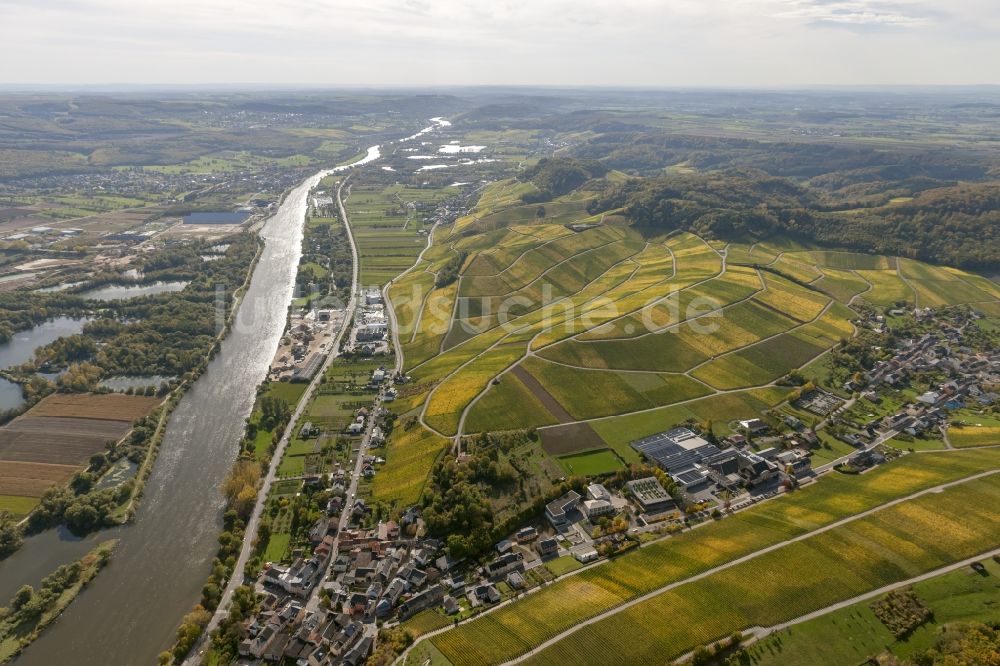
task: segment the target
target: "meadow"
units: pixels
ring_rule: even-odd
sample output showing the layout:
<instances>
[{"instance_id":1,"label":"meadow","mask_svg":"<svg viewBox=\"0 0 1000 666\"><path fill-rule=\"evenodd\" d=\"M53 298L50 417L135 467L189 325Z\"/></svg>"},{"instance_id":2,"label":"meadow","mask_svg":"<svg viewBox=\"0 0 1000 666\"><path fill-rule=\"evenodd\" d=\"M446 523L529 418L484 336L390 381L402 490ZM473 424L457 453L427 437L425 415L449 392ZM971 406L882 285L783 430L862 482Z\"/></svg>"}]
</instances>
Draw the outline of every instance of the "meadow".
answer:
<instances>
[{"instance_id":1,"label":"meadow","mask_svg":"<svg viewBox=\"0 0 1000 666\"><path fill-rule=\"evenodd\" d=\"M559 457L558 462L566 471L569 476L585 476L589 477L613 473L624 468L622 461L614 452L608 449L602 449L594 451Z\"/></svg>"}]
</instances>

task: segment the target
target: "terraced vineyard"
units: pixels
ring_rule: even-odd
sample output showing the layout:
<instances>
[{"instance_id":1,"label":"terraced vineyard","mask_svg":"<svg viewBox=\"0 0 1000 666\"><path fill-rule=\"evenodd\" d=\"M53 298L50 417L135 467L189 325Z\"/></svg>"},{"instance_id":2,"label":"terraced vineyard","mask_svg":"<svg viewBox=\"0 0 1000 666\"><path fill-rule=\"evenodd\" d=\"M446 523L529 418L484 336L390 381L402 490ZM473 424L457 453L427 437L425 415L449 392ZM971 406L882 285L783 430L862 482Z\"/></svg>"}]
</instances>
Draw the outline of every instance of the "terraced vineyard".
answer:
<instances>
[{"instance_id":1,"label":"terraced vineyard","mask_svg":"<svg viewBox=\"0 0 1000 666\"><path fill-rule=\"evenodd\" d=\"M717 435L728 434L736 419L751 418L784 401L790 392L776 383L789 372L807 365L855 333L853 305L863 298L879 305L964 303L988 312L1000 306L1000 286L972 273L891 257L816 249L780 239L752 245L711 241L686 232L645 236L615 215L588 217L586 187L546 203L543 210L520 201L534 186L510 179L489 184L470 214L434 232L432 243L414 268L394 281L389 290L410 382L394 408L421 433L407 433L407 439L437 445L472 433L538 427L543 449L554 456L612 448L624 462L638 459L627 442L690 418L710 422ZM411 501L417 482L376 484L381 499ZM435 458L431 454L407 457L407 473L425 478ZM371 194L354 193L351 206L374 205ZM381 225L371 214L363 224Z\"/></svg>"},{"instance_id":2,"label":"terraced vineyard","mask_svg":"<svg viewBox=\"0 0 1000 666\"><path fill-rule=\"evenodd\" d=\"M918 457L908 457L859 477L833 476L794 495L760 505L723 520L648 546L555 583L512 604L433 638L434 645L456 664L494 664L513 659L579 623L657 589L754 552L803 535L896 499L998 467L1000 450L986 450L923 454ZM986 513L991 512L989 500L971 504ZM988 484L993 498L999 486L994 474ZM718 637L747 626L752 622L722 630ZM978 546L995 541L996 535L975 542ZM929 550L942 558L949 548ZM714 593L725 598L725 586L719 586ZM891 546L904 553L904 540ZM615 663L605 652L601 663ZM836 568L826 567L817 570L826 575ZM649 617L665 617L660 609ZM573 659L548 663L578 663ZM787 553L785 546L774 553ZM703 626L717 628L711 622Z\"/></svg>"},{"instance_id":3,"label":"terraced vineyard","mask_svg":"<svg viewBox=\"0 0 1000 666\"><path fill-rule=\"evenodd\" d=\"M941 493L922 496L766 554L656 596L582 629L525 660L529 664L571 663L576 664L641 663L680 656L692 648L750 626L770 626L882 586L909 578L982 552L985 544L995 544L1000 537L1000 517L993 508L1000 499L1000 480L996 475L949 488ZM684 617L685 622L663 622L669 616ZM788 570L787 562L797 562L793 573ZM474 663L463 656L459 663Z\"/></svg>"}]
</instances>

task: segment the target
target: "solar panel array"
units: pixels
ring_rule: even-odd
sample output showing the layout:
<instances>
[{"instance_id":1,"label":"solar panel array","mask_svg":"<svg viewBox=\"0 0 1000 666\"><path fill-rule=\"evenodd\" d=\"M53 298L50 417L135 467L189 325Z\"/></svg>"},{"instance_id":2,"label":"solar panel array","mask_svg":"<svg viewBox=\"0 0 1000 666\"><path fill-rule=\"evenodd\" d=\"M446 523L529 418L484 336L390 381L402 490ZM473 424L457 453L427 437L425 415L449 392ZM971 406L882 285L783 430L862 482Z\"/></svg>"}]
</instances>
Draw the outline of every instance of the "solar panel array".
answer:
<instances>
[{"instance_id":1,"label":"solar panel array","mask_svg":"<svg viewBox=\"0 0 1000 666\"><path fill-rule=\"evenodd\" d=\"M631 442L632 448L641 453L669 473L678 473L691 467L707 458L717 455L722 451L712 444L706 444L690 449L685 448L677 442L688 439L694 434L690 430L681 428L659 433Z\"/></svg>"}]
</instances>

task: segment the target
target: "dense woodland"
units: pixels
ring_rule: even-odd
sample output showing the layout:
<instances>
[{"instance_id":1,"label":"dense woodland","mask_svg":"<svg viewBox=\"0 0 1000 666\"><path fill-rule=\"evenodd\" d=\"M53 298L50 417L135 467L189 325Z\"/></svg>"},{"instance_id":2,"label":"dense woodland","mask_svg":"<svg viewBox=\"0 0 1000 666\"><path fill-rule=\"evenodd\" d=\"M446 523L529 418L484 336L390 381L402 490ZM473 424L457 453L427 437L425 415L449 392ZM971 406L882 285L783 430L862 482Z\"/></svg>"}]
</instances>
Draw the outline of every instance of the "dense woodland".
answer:
<instances>
[{"instance_id":1,"label":"dense woodland","mask_svg":"<svg viewBox=\"0 0 1000 666\"><path fill-rule=\"evenodd\" d=\"M230 246L224 256L217 261L202 262L198 247L190 246L164 249L143 262L144 281L171 280L191 280L183 291L90 305L97 317L86 324L81 334L63 337L37 351L33 366L54 369L72 368L86 385L102 376L143 376L152 374L179 376L195 368L211 347L220 325L234 304L234 292L243 282L257 250L257 238L244 234L229 239ZM22 295L28 305L36 295L26 292L13 292ZM79 377L69 377L66 381L75 384ZM225 312L217 311L219 303L225 304ZM82 300L78 296L67 302L74 304ZM82 389L87 387L67 386Z\"/></svg>"},{"instance_id":2,"label":"dense woodland","mask_svg":"<svg viewBox=\"0 0 1000 666\"><path fill-rule=\"evenodd\" d=\"M631 180L609 186L587 206L591 214L620 209L635 226L659 233L677 228L720 239L763 238L780 234L819 244L921 259L931 262L986 270L1000 266L1000 183L968 183L918 192L911 200L873 208L834 208L824 202L814 188L756 169L742 168L722 171L686 173Z\"/></svg>"},{"instance_id":3,"label":"dense woodland","mask_svg":"<svg viewBox=\"0 0 1000 666\"><path fill-rule=\"evenodd\" d=\"M523 195L522 200L526 203L538 203L548 201L555 197L567 194L578 188L591 179L603 177L609 169L597 160L584 160L569 158L543 158L535 164L525 169L519 176L521 180L533 183L539 191Z\"/></svg>"}]
</instances>

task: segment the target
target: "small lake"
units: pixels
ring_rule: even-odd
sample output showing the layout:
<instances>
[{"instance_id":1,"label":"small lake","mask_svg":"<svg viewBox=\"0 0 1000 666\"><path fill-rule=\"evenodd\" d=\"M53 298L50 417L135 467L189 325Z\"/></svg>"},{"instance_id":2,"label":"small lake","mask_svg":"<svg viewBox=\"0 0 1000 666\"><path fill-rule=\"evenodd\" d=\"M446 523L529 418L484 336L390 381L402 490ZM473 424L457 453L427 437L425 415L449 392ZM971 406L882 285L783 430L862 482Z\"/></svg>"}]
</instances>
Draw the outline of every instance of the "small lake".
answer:
<instances>
[{"instance_id":1,"label":"small lake","mask_svg":"<svg viewBox=\"0 0 1000 666\"><path fill-rule=\"evenodd\" d=\"M117 391L123 391L129 389L145 388L150 386L158 388L162 382L169 382L175 378L165 376L155 375L150 376L121 376L111 377L104 379L99 382L99 386L111 389Z\"/></svg>"},{"instance_id":2,"label":"small lake","mask_svg":"<svg viewBox=\"0 0 1000 666\"><path fill-rule=\"evenodd\" d=\"M35 276L38 273L30 272L24 272L20 273L13 273L1 276L0 277L0 283L18 280L27 279Z\"/></svg>"},{"instance_id":3,"label":"small lake","mask_svg":"<svg viewBox=\"0 0 1000 666\"><path fill-rule=\"evenodd\" d=\"M79 281L77 282L69 282L43 288L36 289L35 291L42 293L59 292L86 284L86 281Z\"/></svg>"},{"instance_id":4,"label":"small lake","mask_svg":"<svg viewBox=\"0 0 1000 666\"><path fill-rule=\"evenodd\" d=\"M85 298L103 301L118 300L165 293L182 291L189 281L158 281L144 285L107 285L82 292L79 295Z\"/></svg>"},{"instance_id":5,"label":"small lake","mask_svg":"<svg viewBox=\"0 0 1000 666\"><path fill-rule=\"evenodd\" d=\"M251 214L246 211L234 211L230 212L197 212L191 213L183 217L184 224L239 224L245 221Z\"/></svg>"},{"instance_id":6,"label":"small lake","mask_svg":"<svg viewBox=\"0 0 1000 666\"><path fill-rule=\"evenodd\" d=\"M440 147L438 152L447 154L470 153L477 153L485 149L487 146L479 145L470 145L464 146L456 144L448 144Z\"/></svg>"},{"instance_id":7,"label":"small lake","mask_svg":"<svg viewBox=\"0 0 1000 666\"><path fill-rule=\"evenodd\" d=\"M30 360L38 347L47 345L61 337L80 333L89 318L56 317L52 319L27 330L14 333L10 341L0 344L0 368L6 368L22 364Z\"/></svg>"},{"instance_id":8,"label":"small lake","mask_svg":"<svg viewBox=\"0 0 1000 666\"><path fill-rule=\"evenodd\" d=\"M20 385L0 376L0 412L16 408L20 406L24 403L24 397Z\"/></svg>"},{"instance_id":9,"label":"small lake","mask_svg":"<svg viewBox=\"0 0 1000 666\"><path fill-rule=\"evenodd\" d=\"M97 482L94 486L94 490L101 490L118 486L122 483L135 477L139 465L126 458L121 458L112 465Z\"/></svg>"}]
</instances>

